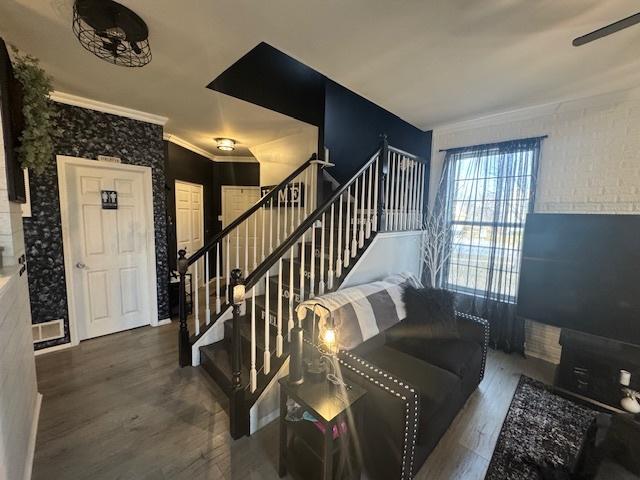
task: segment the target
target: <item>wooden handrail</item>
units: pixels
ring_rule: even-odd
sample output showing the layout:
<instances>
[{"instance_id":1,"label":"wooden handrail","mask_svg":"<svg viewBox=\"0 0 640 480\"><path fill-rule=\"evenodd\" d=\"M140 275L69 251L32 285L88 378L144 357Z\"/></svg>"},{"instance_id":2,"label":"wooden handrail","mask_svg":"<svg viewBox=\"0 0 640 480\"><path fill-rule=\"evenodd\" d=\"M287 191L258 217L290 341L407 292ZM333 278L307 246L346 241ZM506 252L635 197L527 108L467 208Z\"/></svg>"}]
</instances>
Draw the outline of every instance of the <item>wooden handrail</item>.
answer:
<instances>
[{"instance_id":1,"label":"wooden handrail","mask_svg":"<svg viewBox=\"0 0 640 480\"><path fill-rule=\"evenodd\" d=\"M187 259L189 267L200 258L214 246L257 211L265 205L276 196L279 191L286 186L309 166L317 161L314 155L312 157L295 170L268 193L230 224Z\"/></svg>"},{"instance_id":2,"label":"wooden handrail","mask_svg":"<svg viewBox=\"0 0 640 480\"><path fill-rule=\"evenodd\" d=\"M261 277L284 255L313 224L321 218L322 214L327 212L331 205L339 199L340 197L362 174L375 160L381 150L378 149L364 165L352 176L350 180L335 191L333 195L303 221L294 232L273 251L246 279L246 288L251 289Z\"/></svg>"}]
</instances>

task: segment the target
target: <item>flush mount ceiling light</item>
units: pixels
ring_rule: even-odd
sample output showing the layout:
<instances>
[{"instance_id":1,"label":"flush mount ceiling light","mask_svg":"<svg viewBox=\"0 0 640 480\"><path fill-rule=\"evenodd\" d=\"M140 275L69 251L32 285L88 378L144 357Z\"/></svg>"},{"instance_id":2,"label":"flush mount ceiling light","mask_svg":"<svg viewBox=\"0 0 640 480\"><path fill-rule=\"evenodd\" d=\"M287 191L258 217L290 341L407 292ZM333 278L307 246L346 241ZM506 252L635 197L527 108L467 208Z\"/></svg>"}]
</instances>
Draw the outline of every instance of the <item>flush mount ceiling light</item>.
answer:
<instances>
[{"instance_id":1,"label":"flush mount ceiling light","mask_svg":"<svg viewBox=\"0 0 640 480\"><path fill-rule=\"evenodd\" d=\"M112 0L76 0L73 9L73 31L83 47L98 57L112 64L130 67L141 67L149 63L152 59L148 38L149 32L146 23L135 13L126 7Z\"/></svg>"},{"instance_id":2,"label":"flush mount ceiling light","mask_svg":"<svg viewBox=\"0 0 640 480\"><path fill-rule=\"evenodd\" d=\"M216 138L215 140L217 144L217 148L220 150L225 151L233 151L235 148L235 141L231 139L225 138Z\"/></svg>"}]
</instances>

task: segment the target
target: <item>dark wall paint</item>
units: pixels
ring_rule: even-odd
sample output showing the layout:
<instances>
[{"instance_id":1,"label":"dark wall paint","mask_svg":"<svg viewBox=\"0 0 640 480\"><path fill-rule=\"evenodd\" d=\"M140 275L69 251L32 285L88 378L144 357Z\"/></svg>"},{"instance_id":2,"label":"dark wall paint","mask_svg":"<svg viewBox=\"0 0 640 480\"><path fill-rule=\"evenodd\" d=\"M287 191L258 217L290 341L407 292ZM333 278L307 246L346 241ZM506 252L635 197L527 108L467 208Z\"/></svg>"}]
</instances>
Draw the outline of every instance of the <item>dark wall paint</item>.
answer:
<instances>
[{"instance_id":1,"label":"dark wall paint","mask_svg":"<svg viewBox=\"0 0 640 480\"><path fill-rule=\"evenodd\" d=\"M177 253L175 220L176 216L175 191L175 181L180 180L203 185L204 239L208 240L214 233L217 227L216 217L212 214L213 193L214 161L175 144L165 141L165 169L167 188L168 244L170 270L176 270Z\"/></svg>"},{"instance_id":2,"label":"dark wall paint","mask_svg":"<svg viewBox=\"0 0 640 480\"><path fill-rule=\"evenodd\" d=\"M173 143L165 141L165 161L168 225L167 232L170 270L175 270L177 255L175 218L176 214L175 203L175 181L180 180L203 185L204 233L205 242L213 237L223 229L218 217L221 213L221 185L255 186L259 185L260 169L259 163L221 162L216 162Z\"/></svg>"},{"instance_id":3,"label":"dark wall paint","mask_svg":"<svg viewBox=\"0 0 640 480\"><path fill-rule=\"evenodd\" d=\"M323 119L324 76L266 43L262 42L238 60L209 84L207 87L284 114L316 126L321 126Z\"/></svg>"},{"instance_id":4,"label":"dark wall paint","mask_svg":"<svg viewBox=\"0 0 640 480\"><path fill-rule=\"evenodd\" d=\"M263 42L250 51L209 84L209 88L273 110L315 125L319 127L319 139L318 152L323 157L325 145L330 151L330 160L337 165L330 173L340 182L346 181L374 153L381 141L381 134L386 134L391 145L429 160L431 148L431 132L424 132L388 111L329 79L320 73L271 46Z\"/></svg>"},{"instance_id":5,"label":"dark wall paint","mask_svg":"<svg viewBox=\"0 0 640 480\"><path fill-rule=\"evenodd\" d=\"M158 311L159 319L169 318L165 193L163 130L161 126L83 108L55 103L58 114L56 123L62 134L55 141L54 154L94 159L99 155L120 156L122 163L150 167L152 171L154 221L155 232ZM65 280L57 170L55 155L41 175L31 175L30 188L32 217L23 219L28 268L28 278L32 318L33 324L61 318L64 320L65 338L36 344L36 349L70 342L67 298Z\"/></svg>"},{"instance_id":6,"label":"dark wall paint","mask_svg":"<svg viewBox=\"0 0 640 480\"><path fill-rule=\"evenodd\" d=\"M386 134L390 145L426 159L430 159L431 143L431 131L425 132L404 121L393 114L331 80L326 81L324 136L324 143L330 152L330 161L335 164L331 171L332 175L342 182L348 180L370 157L380 146L382 134Z\"/></svg>"}]
</instances>

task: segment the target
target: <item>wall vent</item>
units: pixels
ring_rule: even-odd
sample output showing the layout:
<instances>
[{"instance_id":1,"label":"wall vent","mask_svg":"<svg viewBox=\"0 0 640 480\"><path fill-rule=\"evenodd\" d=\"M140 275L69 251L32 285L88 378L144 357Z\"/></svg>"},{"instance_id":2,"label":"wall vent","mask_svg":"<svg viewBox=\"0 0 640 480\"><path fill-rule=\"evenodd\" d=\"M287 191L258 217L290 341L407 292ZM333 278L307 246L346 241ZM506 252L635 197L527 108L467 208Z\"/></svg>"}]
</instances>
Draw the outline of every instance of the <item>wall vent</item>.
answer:
<instances>
[{"instance_id":1,"label":"wall vent","mask_svg":"<svg viewBox=\"0 0 640 480\"><path fill-rule=\"evenodd\" d=\"M55 320L32 325L32 329L33 343L38 343L65 337L64 336L64 325L62 319Z\"/></svg>"}]
</instances>

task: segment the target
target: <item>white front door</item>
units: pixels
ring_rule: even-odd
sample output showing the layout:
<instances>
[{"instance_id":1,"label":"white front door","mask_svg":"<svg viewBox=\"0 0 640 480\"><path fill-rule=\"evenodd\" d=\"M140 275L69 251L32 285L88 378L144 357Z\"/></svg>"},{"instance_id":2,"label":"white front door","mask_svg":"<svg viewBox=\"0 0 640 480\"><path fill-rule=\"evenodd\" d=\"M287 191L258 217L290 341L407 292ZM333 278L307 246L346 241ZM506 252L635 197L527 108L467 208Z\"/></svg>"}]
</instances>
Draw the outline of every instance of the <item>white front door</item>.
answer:
<instances>
[{"instance_id":1,"label":"white front door","mask_svg":"<svg viewBox=\"0 0 640 480\"><path fill-rule=\"evenodd\" d=\"M97 161L80 161L61 165L64 173L59 185L66 190L61 196L65 250L65 255L69 255L67 274L72 276L67 283L73 290L69 298L74 300L69 306L76 321L78 340L95 337L152 323L152 311L149 292L150 285L155 285L155 272L149 272L148 251L149 247L148 236L154 231L149 232L148 205L144 203L152 200L144 196L148 190L143 171L87 165ZM117 192L117 208L107 210L102 198L109 199L109 192Z\"/></svg>"},{"instance_id":2,"label":"white front door","mask_svg":"<svg viewBox=\"0 0 640 480\"><path fill-rule=\"evenodd\" d=\"M257 254L257 263L261 263L261 254L262 250L260 241L262 225L262 218L259 213L254 230L254 216L250 217L250 222L248 226L243 225L233 231L229 237L230 261L232 268L240 268L245 278L253 268L253 254L255 245ZM260 187L250 186L222 186L222 223L224 229L260 200ZM244 266L245 247L248 253L249 266ZM268 231L264 234L268 239ZM248 231L248 237L244 234ZM265 255L269 254L265 250Z\"/></svg>"}]
</instances>

